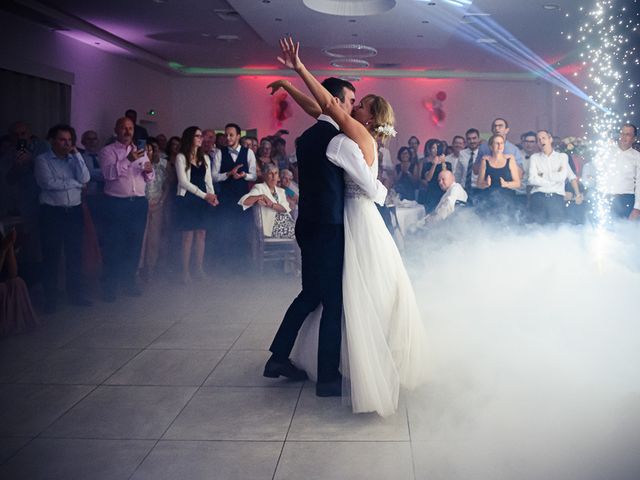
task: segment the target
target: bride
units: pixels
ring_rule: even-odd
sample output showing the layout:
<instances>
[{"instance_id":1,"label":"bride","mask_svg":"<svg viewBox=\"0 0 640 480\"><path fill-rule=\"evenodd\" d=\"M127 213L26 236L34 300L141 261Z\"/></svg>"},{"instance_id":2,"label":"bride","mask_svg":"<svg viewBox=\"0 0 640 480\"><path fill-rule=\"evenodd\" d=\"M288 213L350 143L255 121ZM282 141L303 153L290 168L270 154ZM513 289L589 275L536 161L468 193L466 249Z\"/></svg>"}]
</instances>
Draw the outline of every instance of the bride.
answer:
<instances>
[{"instance_id":1,"label":"bride","mask_svg":"<svg viewBox=\"0 0 640 480\"><path fill-rule=\"evenodd\" d=\"M398 250L373 201L345 174L344 230L345 236L343 279L343 310L341 361L340 369L343 376L343 392L350 397L353 412L376 412L383 417L393 414L397 409L400 386L411 389L426 381L426 335L412 286ZM277 59L284 65L296 71L303 80L315 98L316 102L297 91L292 96L309 113L325 113L333 118L349 141L355 141L363 154L371 174L375 179L378 171L376 138L385 139L393 133L394 111L385 99L376 95L367 95L353 109L352 117L339 107L336 99L311 75L299 58L299 44L288 38L280 41L283 56ZM315 377L317 362L317 344L320 313L316 311L304 322L292 355L294 363L304 369L311 378ZM274 91L284 84L277 82L271 85Z\"/></svg>"}]
</instances>

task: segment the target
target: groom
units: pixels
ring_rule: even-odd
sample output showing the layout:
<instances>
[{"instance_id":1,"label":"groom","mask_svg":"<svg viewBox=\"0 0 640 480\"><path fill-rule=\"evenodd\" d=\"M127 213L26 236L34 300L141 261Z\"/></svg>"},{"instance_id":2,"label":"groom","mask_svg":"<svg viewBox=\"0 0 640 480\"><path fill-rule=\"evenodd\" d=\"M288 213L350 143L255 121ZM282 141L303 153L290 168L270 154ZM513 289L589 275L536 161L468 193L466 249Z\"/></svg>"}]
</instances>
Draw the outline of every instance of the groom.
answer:
<instances>
[{"instance_id":1,"label":"groom","mask_svg":"<svg viewBox=\"0 0 640 480\"><path fill-rule=\"evenodd\" d=\"M341 396L342 380L339 372L340 356L342 309L342 277L344 253L344 226L343 222L344 192L343 168L347 169L355 180L361 179L366 192L375 192L376 198L384 198L387 189L369 175L362 154L356 146L354 152L342 147L332 148L332 160L326 156L331 141L339 132L338 126L329 116L319 115L317 123L304 132L296 141L296 155L298 160L300 193L299 200L299 214L296 226L296 238L301 250L302 262L302 290L289 307L270 348L272 355L265 366L264 376L274 378L282 376L297 380L307 379L306 373L295 366L289 358L299 330L309 314L322 304L323 309L320 321L318 345L318 364L316 394L321 397ZM355 101L355 88L350 82L336 78L328 78L322 84L340 103L341 108L350 115Z\"/></svg>"}]
</instances>

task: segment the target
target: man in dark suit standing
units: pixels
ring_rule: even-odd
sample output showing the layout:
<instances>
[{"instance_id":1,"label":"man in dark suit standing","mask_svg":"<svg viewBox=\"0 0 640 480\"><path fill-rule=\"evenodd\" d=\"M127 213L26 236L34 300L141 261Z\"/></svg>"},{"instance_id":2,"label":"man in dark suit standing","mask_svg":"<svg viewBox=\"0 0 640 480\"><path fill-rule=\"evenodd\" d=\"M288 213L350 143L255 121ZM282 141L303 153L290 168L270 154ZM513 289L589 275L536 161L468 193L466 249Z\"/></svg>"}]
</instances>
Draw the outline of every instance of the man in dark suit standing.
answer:
<instances>
[{"instance_id":1,"label":"man in dark suit standing","mask_svg":"<svg viewBox=\"0 0 640 480\"><path fill-rule=\"evenodd\" d=\"M322 303L323 307L318 344L318 377L316 392L317 396L341 396L341 378L339 372L341 336L342 302L342 277L344 253L344 226L343 222L344 190L343 170L327 159L326 150L331 140L340 132L333 119L325 115L320 115L316 124L304 132L296 141L296 153L299 171L299 214L296 225L296 238L301 250L302 262L302 290L289 307L270 348L272 355L265 366L264 376L274 378L282 376L298 380L307 378L306 373L295 366L289 358L299 330L308 315ZM355 100L355 89L351 83L337 78L328 78L322 84L334 97L338 98L343 109L350 114Z\"/></svg>"}]
</instances>

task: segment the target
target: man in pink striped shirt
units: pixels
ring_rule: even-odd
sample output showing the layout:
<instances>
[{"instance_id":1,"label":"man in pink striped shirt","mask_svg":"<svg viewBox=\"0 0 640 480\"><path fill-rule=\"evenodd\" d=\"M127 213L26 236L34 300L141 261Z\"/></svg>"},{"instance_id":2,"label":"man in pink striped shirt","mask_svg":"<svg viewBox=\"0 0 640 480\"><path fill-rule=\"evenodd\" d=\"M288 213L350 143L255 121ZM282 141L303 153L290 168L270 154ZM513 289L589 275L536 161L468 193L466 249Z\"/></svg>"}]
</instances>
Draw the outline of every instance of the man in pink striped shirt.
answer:
<instances>
[{"instance_id":1,"label":"man in pink striped shirt","mask_svg":"<svg viewBox=\"0 0 640 480\"><path fill-rule=\"evenodd\" d=\"M118 286L122 287L124 293L130 296L139 296L142 292L135 282L135 274L140 254L148 207L145 195L145 184L153 180L154 176L153 169L144 149L139 149L133 144L134 132L134 123L128 118L124 117L117 120L115 127L116 141L102 149L99 154L100 165L105 181L104 192L105 196L104 211L105 224L103 262L103 297L105 301L115 302Z\"/></svg>"}]
</instances>

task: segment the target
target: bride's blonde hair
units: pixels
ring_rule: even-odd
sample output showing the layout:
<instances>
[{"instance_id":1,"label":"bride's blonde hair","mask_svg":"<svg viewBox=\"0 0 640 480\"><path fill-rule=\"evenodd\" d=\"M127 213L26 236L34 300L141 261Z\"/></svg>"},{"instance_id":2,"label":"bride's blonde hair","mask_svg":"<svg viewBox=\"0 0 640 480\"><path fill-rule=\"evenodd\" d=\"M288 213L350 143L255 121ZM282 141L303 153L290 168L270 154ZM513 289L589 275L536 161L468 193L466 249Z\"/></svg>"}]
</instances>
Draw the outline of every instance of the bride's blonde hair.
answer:
<instances>
[{"instance_id":1,"label":"bride's blonde hair","mask_svg":"<svg viewBox=\"0 0 640 480\"><path fill-rule=\"evenodd\" d=\"M383 97L373 94L368 94L361 99L363 104L370 100L369 108L372 118L372 120L368 127L374 137L386 141L389 137L389 134L377 131L378 127L393 127L395 122L395 117L392 106Z\"/></svg>"}]
</instances>

